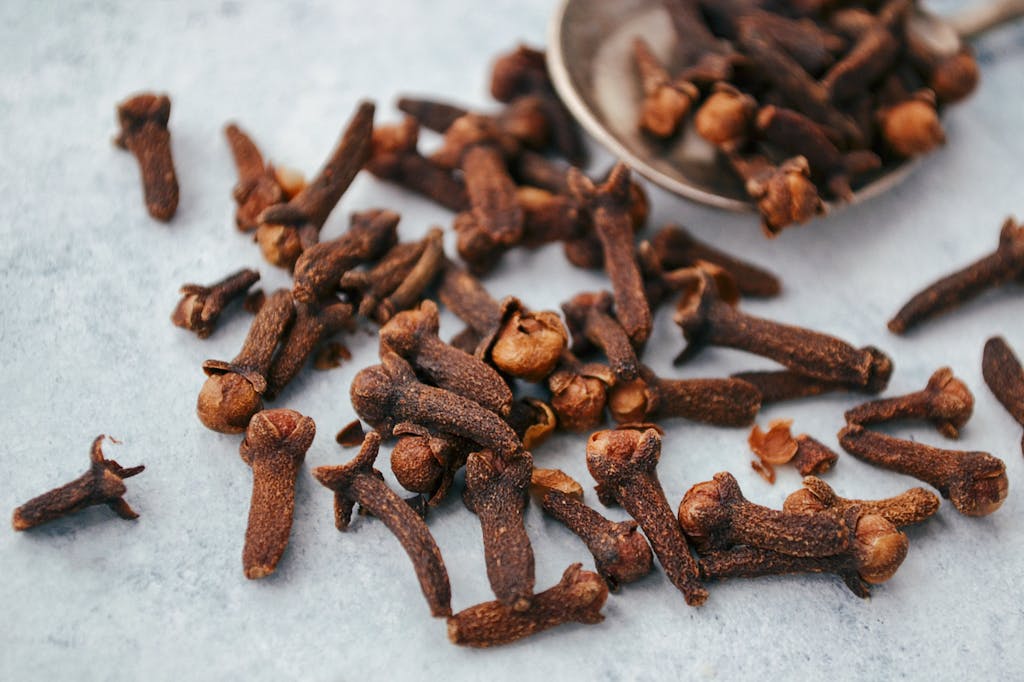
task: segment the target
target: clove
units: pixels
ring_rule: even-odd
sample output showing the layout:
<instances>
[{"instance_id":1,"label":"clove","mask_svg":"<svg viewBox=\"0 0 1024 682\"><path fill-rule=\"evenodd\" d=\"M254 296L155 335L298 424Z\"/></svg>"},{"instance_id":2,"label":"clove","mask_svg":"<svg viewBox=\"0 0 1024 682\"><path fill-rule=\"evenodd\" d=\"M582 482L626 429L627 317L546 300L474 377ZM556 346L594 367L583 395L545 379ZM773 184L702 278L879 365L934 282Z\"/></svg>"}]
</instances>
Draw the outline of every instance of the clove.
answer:
<instances>
[{"instance_id":1,"label":"clove","mask_svg":"<svg viewBox=\"0 0 1024 682\"><path fill-rule=\"evenodd\" d=\"M306 182L299 174L275 168L265 162L258 148L248 135L235 124L231 123L226 126L224 131L237 169L238 181L233 190L233 196L237 205L235 217L237 227L240 231L247 232L255 230L259 226L258 218L264 209L288 201L300 191Z\"/></svg>"},{"instance_id":2,"label":"clove","mask_svg":"<svg viewBox=\"0 0 1024 682\"><path fill-rule=\"evenodd\" d=\"M739 379L662 379L646 366L641 366L639 379L629 382L618 382L610 389L608 403L615 420L620 423L636 423L659 420L663 418L679 418L719 426L743 426L752 422L760 407L760 395L754 387Z\"/></svg>"},{"instance_id":3,"label":"clove","mask_svg":"<svg viewBox=\"0 0 1024 682\"><path fill-rule=\"evenodd\" d=\"M585 432L593 429L603 422L607 399L608 389L615 384L615 376L609 367L598 363L583 363L567 349L562 354L558 364L547 380L548 387L552 395L550 402L555 413L560 427L573 432Z\"/></svg>"},{"instance_id":4,"label":"clove","mask_svg":"<svg viewBox=\"0 0 1024 682\"><path fill-rule=\"evenodd\" d=\"M642 37L636 37L633 44L633 59L639 73L644 98L641 105L639 129L659 138L668 138L675 134L699 97L699 91L693 84L686 81L673 80L666 69L654 54L648 43Z\"/></svg>"},{"instance_id":5,"label":"clove","mask_svg":"<svg viewBox=\"0 0 1024 682\"><path fill-rule=\"evenodd\" d=\"M869 425L903 419L922 419L930 421L941 434L952 439L958 438L960 430L970 418L973 412L974 401L973 396L964 382L956 378L949 367L942 367L934 373L923 390L899 397L877 400L861 404L845 413L846 422L854 424Z\"/></svg>"},{"instance_id":6,"label":"clove","mask_svg":"<svg viewBox=\"0 0 1024 682\"><path fill-rule=\"evenodd\" d=\"M242 269L209 286L186 284L182 286L180 292L183 296L172 313L171 320L174 325L194 332L199 338L204 339L210 336L214 330L220 315L225 307L235 299L243 297L252 285L261 278L257 271L249 269Z\"/></svg>"},{"instance_id":7,"label":"clove","mask_svg":"<svg viewBox=\"0 0 1024 682\"><path fill-rule=\"evenodd\" d=\"M899 495L881 500L852 500L839 497L826 482L815 476L806 476L803 481L803 488L792 493L785 500L783 510L787 512L802 513L815 513L828 510L843 514L852 507L859 507L862 513L881 516L898 528L919 523L934 515L939 510L940 502L939 497L920 487L910 489Z\"/></svg>"},{"instance_id":8,"label":"clove","mask_svg":"<svg viewBox=\"0 0 1024 682\"><path fill-rule=\"evenodd\" d=\"M572 352L578 354L585 353L592 344L600 349L605 355L617 382L635 380L639 372L639 362L629 338L623 328L612 314L612 297L607 292L581 293L561 306L573 339Z\"/></svg>"},{"instance_id":9,"label":"clove","mask_svg":"<svg viewBox=\"0 0 1024 682\"><path fill-rule=\"evenodd\" d=\"M325 339L342 330L351 328L354 314L351 304L329 299L322 303L310 303L296 302L294 321L283 340L270 366L267 376L267 386L264 396L268 399L275 399L297 375L317 346Z\"/></svg>"},{"instance_id":10,"label":"clove","mask_svg":"<svg viewBox=\"0 0 1024 682\"><path fill-rule=\"evenodd\" d=\"M988 340L984 348L982 364L982 372L986 383L992 392L1007 411L1020 425L1024 426L1024 369L1013 351L1002 337L994 337ZM1024 451L1024 438L1022 438L1022 451Z\"/></svg>"},{"instance_id":11,"label":"clove","mask_svg":"<svg viewBox=\"0 0 1024 682\"><path fill-rule=\"evenodd\" d=\"M168 96L142 92L122 102L116 107L120 130L114 141L116 145L131 152L137 159L141 172L145 203L149 213L153 218L165 222L173 217L179 202L179 189L172 157L168 126L171 104Z\"/></svg>"},{"instance_id":12,"label":"clove","mask_svg":"<svg viewBox=\"0 0 1024 682\"><path fill-rule=\"evenodd\" d=\"M762 297L767 298L777 296L781 290L781 283L773 273L723 252L706 243L699 241L683 228L675 225L667 225L653 235L650 244L661 268L669 271L694 266L700 261L707 262L717 266L728 272L734 280L740 294L746 297Z\"/></svg>"}]
</instances>

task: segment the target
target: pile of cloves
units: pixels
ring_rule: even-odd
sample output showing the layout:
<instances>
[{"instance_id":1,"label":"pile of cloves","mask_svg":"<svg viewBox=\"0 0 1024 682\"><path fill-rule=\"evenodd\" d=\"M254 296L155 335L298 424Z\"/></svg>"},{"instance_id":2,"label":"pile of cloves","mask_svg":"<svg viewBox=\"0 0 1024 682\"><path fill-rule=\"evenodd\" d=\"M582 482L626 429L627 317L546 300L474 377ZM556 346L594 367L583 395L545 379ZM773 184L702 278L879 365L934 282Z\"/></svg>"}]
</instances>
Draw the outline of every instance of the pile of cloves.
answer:
<instances>
[{"instance_id":1,"label":"pile of cloves","mask_svg":"<svg viewBox=\"0 0 1024 682\"><path fill-rule=\"evenodd\" d=\"M256 144L234 123L224 129L238 170L235 225L253 233L266 260L292 271L293 285L266 294L250 290L261 275L246 268L208 286L185 284L171 322L206 340L233 303L254 313L246 340L233 360L206 360L196 405L200 421L214 431L243 435L239 455L252 469L252 497L242 555L244 576L253 580L273 573L290 540L297 477L317 431L313 420L287 408L266 409L317 355L316 366L334 366L345 353L332 338L361 324L377 324L380 363L358 371L348 392L360 420L341 429L336 442L361 449L348 463L314 468L313 477L334 494L335 527L346 532L356 506L388 527L408 554L432 616L446 618L451 642L480 648L507 643L567 622L599 623L609 593L652 572L656 560L689 606L703 605L714 579L800 572L833 573L859 596L892 577L907 555L908 539L899 529L937 513L940 498L920 487L886 500L845 499L814 475L778 511L751 503L727 471L692 487L675 509L658 476L664 419L677 418L724 427L750 426L763 405L843 390L877 395L887 387L894 365L882 350L742 313L738 300L779 295L782 285L772 273L702 243L680 227L669 226L638 242L647 216L646 196L621 162L599 178L584 174L580 134L550 85L542 52L521 46L495 62L490 91L505 108L482 114L436 100L401 98L402 123L374 126L375 105L360 103L324 166L312 181L265 162ZM780 17L735 1L700 2L716 33L729 30L747 53L726 48L687 2L669 2L677 29L694 31L686 79L673 81L652 70L650 53L641 42L637 50L649 96L644 120L651 131L669 135L703 90L714 89L696 116L700 134L717 139L737 165L761 163L742 154L757 106L742 86L753 54L798 61L804 77L781 69L794 83L759 82L758 94L790 104L809 83L829 94L810 115L818 136L842 138L847 166L797 158L779 164L784 192L794 191L796 179L822 175L824 188L842 196L857 148L848 141L863 132L842 106L874 107L877 92L864 103L849 93L900 76L891 55L879 66L876 43L896 40L906 7L890 1L878 11L808 9L819 23ZM898 419L927 420L945 437L956 438L974 410L968 387L943 367L920 393L868 402L847 412L839 443L859 460L921 478L967 516L991 514L1006 498L1008 481L1002 461L986 453L945 450L867 430L869 426ZM605 270L609 291L575 292L556 311L532 309L518 297L495 299L480 280L510 248L560 242L573 266ZM354 213L344 234L322 242L319 234L350 183L363 169L453 210L459 262L446 255L439 226L414 241L399 239L400 214L378 208ZM462 503L479 521L486 574L496 599L452 613L450 577L427 522L430 508L452 502L463 468ZM139 157L148 205L155 218L169 219L177 196L167 128L169 99L141 94L120 106L121 143ZM685 345L677 364L713 345L737 349L776 361L782 368L718 377L662 377L642 361L658 310L672 300ZM137 516L124 500L123 479L141 472L106 459L96 438L89 473L14 510L14 528L24 530L91 505L105 504L125 519ZM572 563L556 586L536 591L533 546L523 518L530 499L581 539L594 558L596 574ZM823 474L837 464L838 454L806 434L791 436L789 419L750 433L755 469L774 482L773 466L792 461L802 474ZM601 504L620 505L633 520L614 522L584 502L583 486L561 471L535 466L533 454L556 429L589 434L584 456ZM1004 341L995 337L985 348L985 380L1013 417L1024 425L1024 369ZM995 265L997 284L1018 278L1016 226L1008 223ZM767 101L756 119L766 131L809 123ZM393 476L414 497L403 499L374 466L387 439ZM450 337L441 338L440 303L466 326ZM419 151L420 128L444 135L435 152ZM944 79L940 66L931 65L932 80ZM618 427L600 430L609 414ZM820 40L817 53L801 41Z\"/></svg>"},{"instance_id":2,"label":"pile of cloves","mask_svg":"<svg viewBox=\"0 0 1024 682\"><path fill-rule=\"evenodd\" d=\"M916 30L910 18L916 8L913 0L886 0L882 2L833 2L766 3L753 0L662 0L677 39L669 64L662 63L642 37L635 38L634 55L642 98L638 117L640 130L656 141L670 141L688 128L686 122L692 113L694 131L717 150L722 165L732 170L761 215L764 232L771 237L791 224L803 223L825 211L825 201L850 201L854 190L881 169L930 152L946 140L939 116L942 107L966 98L978 84L979 70L968 46L948 55Z\"/></svg>"}]
</instances>

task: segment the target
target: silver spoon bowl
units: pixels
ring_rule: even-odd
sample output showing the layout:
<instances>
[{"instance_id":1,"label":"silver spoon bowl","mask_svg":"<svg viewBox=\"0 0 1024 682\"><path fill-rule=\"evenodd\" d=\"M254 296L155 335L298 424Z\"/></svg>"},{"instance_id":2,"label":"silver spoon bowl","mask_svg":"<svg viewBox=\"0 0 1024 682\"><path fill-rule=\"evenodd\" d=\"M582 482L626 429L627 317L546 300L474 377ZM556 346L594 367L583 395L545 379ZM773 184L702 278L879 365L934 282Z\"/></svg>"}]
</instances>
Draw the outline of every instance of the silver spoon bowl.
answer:
<instances>
[{"instance_id":1,"label":"silver spoon bowl","mask_svg":"<svg viewBox=\"0 0 1024 682\"><path fill-rule=\"evenodd\" d=\"M599 143L651 181L673 193L701 203L733 211L756 211L756 207L746 194L740 180L721 162L714 148L687 126L677 139L663 144L643 136L639 129L639 113L643 95L633 61L633 39L641 35L664 63L668 63L676 40L669 17L660 0L563 0L550 25L547 56L549 71L556 90L576 119ZM1024 0L998 0L946 21L919 9L911 19L912 29L943 53L955 53L964 40L1024 14ZM863 202L896 186L920 163L917 159L887 166L861 180L850 202L829 205L831 210L843 205Z\"/></svg>"}]
</instances>

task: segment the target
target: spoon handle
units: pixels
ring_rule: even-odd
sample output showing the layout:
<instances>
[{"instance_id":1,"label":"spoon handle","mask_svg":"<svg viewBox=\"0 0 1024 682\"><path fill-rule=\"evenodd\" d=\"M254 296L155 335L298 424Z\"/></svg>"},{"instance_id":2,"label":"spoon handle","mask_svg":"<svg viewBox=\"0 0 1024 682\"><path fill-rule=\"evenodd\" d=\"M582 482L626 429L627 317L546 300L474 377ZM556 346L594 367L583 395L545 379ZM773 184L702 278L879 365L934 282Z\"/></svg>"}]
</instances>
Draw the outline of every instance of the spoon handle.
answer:
<instances>
[{"instance_id":1,"label":"spoon handle","mask_svg":"<svg viewBox=\"0 0 1024 682\"><path fill-rule=\"evenodd\" d=\"M975 2L974 5L949 18L949 22L961 38L970 39L999 26L1024 16L1024 0L996 0L987 2Z\"/></svg>"}]
</instances>

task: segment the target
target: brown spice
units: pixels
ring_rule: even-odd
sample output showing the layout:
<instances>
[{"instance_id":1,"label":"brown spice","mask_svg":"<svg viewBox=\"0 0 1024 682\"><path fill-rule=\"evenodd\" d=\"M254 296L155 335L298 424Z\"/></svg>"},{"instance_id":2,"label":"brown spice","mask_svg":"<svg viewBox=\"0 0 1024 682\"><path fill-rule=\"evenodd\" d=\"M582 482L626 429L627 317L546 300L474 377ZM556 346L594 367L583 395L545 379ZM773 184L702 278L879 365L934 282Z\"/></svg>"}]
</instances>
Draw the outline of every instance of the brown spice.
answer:
<instances>
[{"instance_id":1,"label":"brown spice","mask_svg":"<svg viewBox=\"0 0 1024 682\"><path fill-rule=\"evenodd\" d=\"M814 476L806 476L803 481L803 488L792 493L786 498L783 507L784 511L799 513L812 513L830 509L842 514L852 507L860 507L862 513L881 516L898 528L922 522L936 513L941 505L938 496L922 488L912 488L899 495L881 500L852 500L839 497L826 482Z\"/></svg>"},{"instance_id":2,"label":"brown spice","mask_svg":"<svg viewBox=\"0 0 1024 682\"><path fill-rule=\"evenodd\" d=\"M749 502L744 497L735 478L726 471L715 475L712 481L696 484L684 496L678 508L678 520L683 531L699 554L742 545L775 551L794 556L817 557L834 555L844 551L849 541L848 533L838 518L828 513L794 513L775 510Z\"/></svg>"},{"instance_id":3,"label":"brown spice","mask_svg":"<svg viewBox=\"0 0 1024 682\"><path fill-rule=\"evenodd\" d=\"M362 445L365 438L365 433L361 421L357 419L345 425L336 435L335 441L343 447L353 447Z\"/></svg>"},{"instance_id":4,"label":"brown spice","mask_svg":"<svg viewBox=\"0 0 1024 682\"><path fill-rule=\"evenodd\" d=\"M705 101L697 112L694 122L697 133L715 147L727 152L735 151L745 145L749 138L755 113L757 112L757 101L749 95L741 92L733 86L725 83L717 83L713 92Z\"/></svg>"},{"instance_id":5,"label":"brown spice","mask_svg":"<svg viewBox=\"0 0 1024 682\"><path fill-rule=\"evenodd\" d=\"M869 585L884 582L893 576L905 557L908 549L907 537L881 516L863 514L858 507L852 507L841 516L852 540L841 553L823 557L800 557L748 546L712 552L701 557L699 564L701 577L706 580L740 577L746 578L795 573L832 573L838 575L855 595L864 598L869 596Z\"/></svg>"},{"instance_id":6,"label":"brown spice","mask_svg":"<svg viewBox=\"0 0 1024 682\"><path fill-rule=\"evenodd\" d=\"M576 622L593 625L604 620L600 610L607 598L608 588L598 574L583 570L580 563L569 566L558 584L534 596L531 606L524 612L519 612L498 601L481 603L457 613L448 620L448 635L451 643L473 647L489 647L512 642L565 623Z\"/></svg>"},{"instance_id":7,"label":"brown spice","mask_svg":"<svg viewBox=\"0 0 1024 682\"><path fill-rule=\"evenodd\" d=\"M552 408L557 416L559 426L564 429L576 432L590 431L603 422L608 390L615 382L615 378L609 367L596 363L583 363L566 349L562 354L555 371L550 374L547 383L552 395L550 402Z\"/></svg>"},{"instance_id":8,"label":"brown spice","mask_svg":"<svg viewBox=\"0 0 1024 682\"><path fill-rule=\"evenodd\" d=\"M278 345L287 333L295 314L291 292L281 289L271 295L254 319L242 348L232 362L208 360L202 366L208 377L199 394L197 402L197 415L207 428L224 433L241 433L246 429L252 416L263 408L262 395L267 391L268 383L267 377Z\"/></svg>"},{"instance_id":9,"label":"brown spice","mask_svg":"<svg viewBox=\"0 0 1024 682\"><path fill-rule=\"evenodd\" d=\"M1024 368L1003 337L993 337L987 341L983 351L982 371L985 381L994 395L1016 421L1024 427ZM1021 448L1024 450L1024 441Z\"/></svg>"},{"instance_id":10,"label":"brown spice","mask_svg":"<svg viewBox=\"0 0 1024 682\"><path fill-rule=\"evenodd\" d=\"M225 307L234 300L243 297L251 286L260 279L260 274L255 270L244 268L211 285L184 284L179 292L183 295L172 314L171 321L175 325L193 332L201 339L209 337L215 329L218 320Z\"/></svg>"},{"instance_id":11,"label":"brown spice","mask_svg":"<svg viewBox=\"0 0 1024 682\"><path fill-rule=\"evenodd\" d=\"M522 451L509 457L500 456L489 450L483 450L469 455L466 465L466 486L463 497L466 507L478 516L481 524L487 573L493 592L500 602L518 612L526 611L530 606L533 595L534 579L534 555L523 521L523 513L527 500L527 489L531 481L532 458L528 452Z\"/></svg>"},{"instance_id":12,"label":"brown spice","mask_svg":"<svg viewBox=\"0 0 1024 682\"><path fill-rule=\"evenodd\" d=\"M699 90L691 83L684 81L674 81L643 38L636 37L633 44L633 58L638 70L644 97L641 107L639 127L643 130L658 138L668 138L675 134L699 97Z\"/></svg>"},{"instance_id":13,"label":"brown spice","mask_svg":"<svg viewBox=\"0 0 1024 682\"><path fill-rule=\"evenodd\" d=\"M257 240L266 259L273 264L290 268L302 252L318 242L320 232L329 215L359 171L371 156L373 119L375 107L372 102L361 102L357 108L336 147L315 178L286 203L267 207L258 218Z\"/></svg>"},{"instance_id":14,"label":"brown spice","mask_svg":"<svg viewBox=\"0 0 1024 682\"><path fill-rule=\"evenodd\" d=\"M839 442L847 452L866 462L919 479L938 489L941 495L949 500L960 513L970 516L984 516L998 510L1007 496L1008 481L1003 461L985 452L944 450L923 444L869 431L859 424L849 424L839 432Z\"/></svg>"},{"instance_id":15,"label":"brown spice","mask_svg":"<svg viewBox=\"0 0 1024 682\"><path fill-rule=\"evenodd\" d=\"M637 378L639 371L639 362L630 340L625 331L612 314L612 298L606 291L597 293L581 293L562 305L566 321L573 338L572 352L578 354L586 353L592 344L603 352L617 381L631 381Z\"/></svg>"},{"instance_id":16,"label":"brown spice","mask_svg":"<svg viewBox=\"0 0 1024 682\"><path fill-rule=\"evenodd\" d=\"M935 94L930 91L922 91L906 97L901 101L882 108L876 114L881 135L890 151L901 157L908 158L927 154L945 143L946 139L936 108Z\"/></svg>"},{"instance_id":17,"label":"brown spice","mask_svg":"<svg viewBox=\"0 0 1024 682\"><path fill-rule=\"evenodd\" d=\"M287 546L293 519L296 481L299 469L315 435L315 424L311 419L289 409L274 409L256 413L249 424L240 447L240 456L253 470L253 488L245 542L242 555L244 573L248 579L263 578L274 571Z\"/></svg>"},{"instance_id":18,"label":"brown spice","mask_svg":"<svg viewBox=\"0 0 1024 682\"><path fill-rule=\"evenodd\" d=\"M612 522L581 501L582 489L578 498L553 488L543 496L543 510L564 524L585 543L593 556L598 573L604 578L611 591L616 591L621 584L635 581L650 573L653 567L653 559L651 549L647 541L637 530L638 526L635 521Z\"/></svg>"},{"instance_id":19,"label":"brown spice","mask_svg":"<svg viewBox=\"0 0 1024 682\"><path fill-rule=\"evenodd\" d=\"M842 391L852 391L866 393L877 393L884 389L885 382L877 381L867 386L854 385L823 381L789 370L757 371L741 372L731 375L735 378L744 380L756 387L761 394L763 405L816 396L831 392ZM877 358L885 358L884 354L877 348L870 346L865 349ZM878 375L891 374L892 367L890 363L880 370Z\"/></svg>"},{"instance_id":20,"label":"brown spice","mask_svg":"<svg viewBox=\"0 0 1024 682\"><path fill-rule=\"evenodd\" d=\"M734 153L726 157L735 172L744 182L744 188L748 195L757 202L765 235L769 237L777 236L784 228L794 224L802 224L826 212L826 208L810 178L810 168L806 158L799 156L790 158L776 166L764 156L756 155L742 156Z\"/></svg>"},{"instance_id":21,"label":"brown spice","mask_svg":"<svg viewBox=\"0 0 1024 682\"><path fill-rule=\"evenodd\" d=\"M564 472L558 469L548 469L534 467L531 475L530 492L532 498L539 503L543 500L548 493L556 493L578 501L583 501L583 488L577 481Z\"/></svg>"},{"instance_id":22,"label":"brown spice","mask_svg":"<svg viewBox=\"0 0 1024 682\"><path fill-rule=\"evenodd\" d=\"M114 141L116 145L131 152L136 158L140 168L146 206L149 213L155 219L166 222L174 216L179 200L179 189L172 157L168 125L171 103L167 96L150 93L140 93L122 102L117 107L118 120L121 128Z\"/></svg>"},{"instance_id":23,"label":"brown spice","mask_svg":"<svg viewBox=\"0 0 1024 682\"><path fill-rule=\"evenodd\" d=\"M608 401L613 417L618 423L633 423L672 418L683 418L688 420L720 426L742 426L751 423L760 408L760 395L754 387L739 379L665 379L656 375L647 366L641 366L639 380L616 383L609 392Z\"/></svg>"},{"instance_id":24,"label":"brown spice","mask_svg":"<svg viewBox=\"0 0 1024 682\"><path fill-rule=\"evenodd\" d=\"M121 518L127 520L136 519L138 515L123 498L126 488L122 480L140 474L146 468L141 465L134 467L123 468L114 460L106 459L102 451L102 440L107 437L101 434L94 439L90 452L90 467L88 471L73 481L35 497L13 510L12 527L17 531L23 531L63 517L94 505L105 504Z\"/></svg>"},{"instance_id":25,"label":"brown spice","mask_svg":"<svg viewBox=\"0 0 1024 682\"><path fill-rule=\"evenodd\" d=\"M475 446L472 442L449 434L433 432L429 429L410 423L396 425L394 434L398 439L391 453L391 468L399 484L407 490L428 495L427 505L434 507L446 498L458 470L462 468Z\"/></svg>"},{"instance_id":26,"label":"brown spice","mask_svg":"<svg viewBox=\"0 0 1024 682\"><path fill-rule=\"evenodd\" d=\"M1011 217L1004 222L996 251L964 268L935 282L913 297L887 325L893 333L902 334L919 324L950 310L974 298L988 289L1024 278L1024 224L1019 224Z\"/></svg>"},{"instance_id":27,"label":"brown spice","mask_svg":"<svg viewBox=\"0 0 1024 682\"><path fill-rule=\"evenodd\" d=\"M329 300L322 303L296 303L294 321L274 358L267 375L267 388L264 394L268 399L275 399L298 374L320 342L337 332L352 327L354 312L351 304Z\"/></svg>"},{"instance_id":28,"label":"brown spice","mask_svg":"<svg viewBox=\"0 0 1024 682\"><path fill-rule=\"evenodd\" d=\"M229 123L224 130L238 173L238 181L233 190L233 196L237 205L235 216L236 226L240 231L247 232L254 230L258 227L258 216L268 207L285 202L290 198L274 168L265 162L258 148L249 136L234 123Z\"/></svg>"},{"instance_id":29,"label":"brown spice","mask_svg":"<svg viewBox=\"0 0 1024 682\"><path fill-rule=\"evenodd\" d=\"M934 373L923 390L902 396L864 403L846 412L845 417L848 423L868 425L903 419L922 419L930 421L940 433L948 438L958 438L960 430L970 418L973 412L974 401L973 396L964 382L956 378L949 367L942 367Z\"/></svg>"},{"instance_id":30,"label":"brown spice","mask_svg":"<svg viewBox=\"0 0 1024 682\"><path fill-rule=\"evenodd\" d=\"M451 616L449 579L440 551L424 521L409 504L390 489L374 466L381 440L379 433L373 432L367 435L357 456L344 465L318 467L311 472L320 483L334 492L335 524L340 532L348 529L353 508L356 503L383 522L398 540L412 561L422 591L428 603L432 617Z\"/></svg>"},{"instance_id":31,"label":"brown spice","mask_svg":"<svg viewBox=\"0 0 1024 682\"><path fill-rule=\"evenodd\" d=\"M775 477L773 466L792 462L802 476L827 472L839 458L837 454L822 443L806 434L793 437L790 430L793 420L781 419L771 420L767 433L763 431L756 424L747 440L752 450L758 458L751 466L770 483L774 483Z\"/></svg>"},{"instance_id":32,"label":"brown spice","mask_svg":"<svg viewBox=\"0 0 1024 682\"><path fill-rule=\"evenodd\" d=\"M669 579L683 593L688 605L699 606L707 600L707 592L697 578L697 568L686 541L667 501L656 472L656 466L660 456L661 440L654 428L645 430L619 429L610 431L600 431L591 435L587 444L587 467L596 481L599 498L606 504L613 500L621 504L642 527Z\"/></svg>"}]
</instances>

